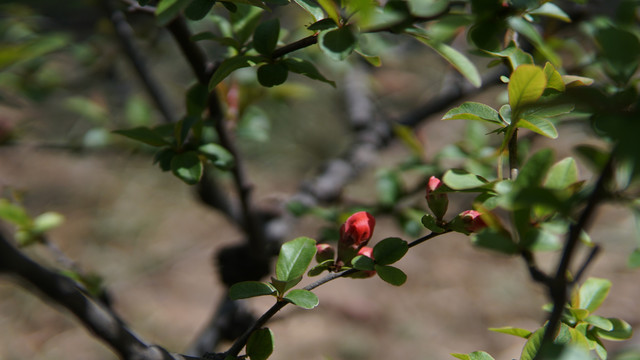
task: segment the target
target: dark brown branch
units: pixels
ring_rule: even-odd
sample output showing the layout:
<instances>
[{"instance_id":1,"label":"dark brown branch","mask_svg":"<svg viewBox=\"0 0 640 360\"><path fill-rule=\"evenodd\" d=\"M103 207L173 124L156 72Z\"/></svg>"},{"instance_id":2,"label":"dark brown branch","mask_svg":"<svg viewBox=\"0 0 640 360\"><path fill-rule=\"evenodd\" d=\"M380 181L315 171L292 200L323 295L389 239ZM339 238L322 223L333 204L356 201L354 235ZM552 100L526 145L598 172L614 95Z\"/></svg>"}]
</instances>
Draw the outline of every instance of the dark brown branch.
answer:
<instances>
[{"instance_id":1,"label":"dark brown branch","mask_svg":"<svg viewBox=\"0 0 640 360\"><path fill-rule=\"evenodd\" d=\"M271 57L275 59L281 57L290 53L313 45L317 43L317 34L315 34L299 40L281 47L277 49L272 53Z\"/></svg>"},{"instance_id":2,"label":"dark brown branch","mask_svg":"<svg viewBox=\"0 0 640 360\"><path fill-rule=\"evenodd\" d=\"M135 45L133 39L133 32L124 15L114 4L114 0L105 0L104 3L108 16L112 23L117 36L127 57L130 61L143 84L147 92L162 115L165 121L170 123L175 122L175 116L171 108L169 100L154 77L153 77L137 47Z\"/></svg>"},{"instance_id":3,"label":"dark brown branch","mask_svg":"<svg viewBox=\"0 0 640 360\"><path fill-rule=\"evenodd\" d=\"M12 275L38 290L38 292L55 303L70 311L91 333L106 344L123 359L155 360L182 359L200 359L170 353L160 347L147 344L128 329L122 320L106 306L83 291L69 278L47 269L26 256L16 248L0 232L0 274Z\"/></svg>"}]
</instances>

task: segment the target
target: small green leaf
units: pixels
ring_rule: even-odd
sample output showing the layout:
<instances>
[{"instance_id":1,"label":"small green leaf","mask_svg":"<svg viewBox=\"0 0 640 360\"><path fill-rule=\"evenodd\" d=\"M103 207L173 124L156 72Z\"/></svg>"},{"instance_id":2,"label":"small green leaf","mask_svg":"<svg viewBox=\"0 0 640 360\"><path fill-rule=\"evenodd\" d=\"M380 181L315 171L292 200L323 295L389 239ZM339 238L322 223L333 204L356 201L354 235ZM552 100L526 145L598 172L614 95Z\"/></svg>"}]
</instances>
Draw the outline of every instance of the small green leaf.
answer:
<instances>
[{"instance_id":1,"label":"small green leaf","mask_svg":"<svg viewBox=\"0 0 640 360\"><path fill-rule=\"evenodd\" d=\"M303 275L310 264L316 253L315 240L305 237L300 237L291 241L284 243L281 247L276 266L276 279L283 281L290 281Z\"/></svg>"},{"instance_id":2,"label":"small green leaf","mask_svg":"<svg viewBox=\"0 0 640 360\"><path fill-rule=\"evenodd\" d=\"M476 246L500 252L509 255L517 254L519 250L518 247L509 235L492 228L486 228L478 233L471 234L471 241Z\"/></svg>"},{"instance_id":3,"label":"small green leaf","mask_svg":"<svg viewBox=\"0 0 640 360\"><path fill-rule=\"evenodd\" d=\"M340 61L344 60L347 57L354 51L357 43L357 38L350 26L346 26L339 28L321 32L318 38L318 43L322 51L333 60Z\"/></svg>"},{"instance_id":4,"label":"small green leaf","mask_svg":"<svg viewBox=\"0 0 640 360\"><path fill-rule=\"evenodd\" d=\"M614 326L612 322L608 319L597 315L590 315L584 319L585 322L596 327L606 331L610 331L613 330Z\"/></svg>"},{"instance_id":5,"label":"small green leaf","mask_svg":"<svg viewBox=\"0 0 640 360\"><path fill-rule=\"evenodd\" d=\"M327 79L318 71L314 64L308 61L302 59L294 58L288 58L281 62L284 63L290 71L299 74L303 75L311 79L318 80L329 84L334 87L336 86L335 82Z\"/></svg>"},{"instance_id":6,"label":"small green leaf","mask_svg":"<svg viewBox=\"0 0 640 360\"><path fill-rule=\"evenodd\" d=\"M355 269L366 271L371 271L375 270L375 264L374 260L364 255L358 255L352 259L351 263Z\"/></svg>"},{"instance_id":7,"label":"small green leaf","mask_svg":"<svg viewBox=\"0 0 640 360\"><path fill-rule=\"evenodd\" d=\"M255 30L253 36L253 46L255 50L259 52L259 53L268 57L273 53L278 41L280 30L280 23L278 18L273 18L258 25Z\"/></svg>"},{"instance_id":8,"label":"small green leaf","mask_svg":"<svg viewBox=\"0 0 640 360\"><path fill-rule=\"evenodd\" d=\"M190 4L192 0L160 0L156 8L155 14L156 18L156 22L158 26L165 26L170 22L186 7Z\"/></svg>"},{"instance_id":9,"label":"small green leaf","mask_svg":"<svg viewBox=\"0 0 640 360\"><path fill-rule=\"evenodd\" d=\"M533 360L537 354L542 342L542 339L544 335L545 329L544 327L541 327L528 337L528 341L526 342L521 355L520 360Z\"/></svg>"},{"instance_id":10,"label":"small green leaf","mask_svg":"<svg viewBox=\"0 0 640 360\"><path fill-rule=\"evenodd\" d=\"M534 103L541 97L546 87L546 77L542 69L534 65L520 65L511 75L508 87L509 105L511 106L512 112L520 112L525 105Z\"/></svg>"},{"instance_id":11,"label":"small green leaf","mask_svg":"<svg viewBox=\"0 0 640 360\"><path fill-rule=\"evenodd\" d=\"M615 318L607 318L613 324L613 329L609 331L606 331L599 328L595 328L595 332L599 337L603 339L615 341L619 341L629 339L633 334L632 326L625 321L621 319Z\"/></svg>"},{"instance_id":12,"label":"small green leaf","mask_svg":"<svg viewBox=\"0 0 640 360\"><path fill-rule=\"evenodd\" d=\"M194 185L199 182L203 172L203 164L195 151L189 151L173 156L171 162L171 169L175 176L179 178L189 185Z\"/></svg>"},{"instance_id":13,"label":"small green leaf","mask_svg":"<svg viewBox=\"0 0 640 360\"><path fill-rule=\"evenodd\" d=\"M267 87L271 87L283 84L287 80L288 76L288 70L287 66L280 62L277 63L265 64L259 67L257 71L257 79L261 85Z\"/></svg>"},{"instance_id":14,"label":"small green leaf","mask_svg":"<svg viewBox=\"0 0 640 360\"><path fill-rule=\"evenodd\" d=\"M559 20L567 22L571 22L570 17L560 8L556 5L550 2L548 2L543 4L539 7L535 9L528 11L528 14L533 15L537 15L550 17L555 18Z\"/></svg>"},{"instance_id":15,"label":"small green leaf","mask_svg":"<svg viewBox=\"0 0 640 360\"><path fill-rule=\"evenodd\" d=\"M394 263L401 259L407 252L409 248L407 242L399 238L395 237L391 237L382 240L374 246L373 251L373 258L375 259L375 263L379 265L389 265Z\"/></svg>"},{"instance_id":16,"label":"small green leaf","mask_svg":"<svg viewBox=\"0 0 640 360\"><path fill-rule=\"evenodd\" d=\"M527 339L531 336L532 332L525 329L518 328L507 326L508 327L493 328L489 328L490 331L512 335L526 339Z\"/></svg>"},{"instance_id":17,"label":"small green leaf","mask_svg":"<svg viewBox=\"0 0 640 360\"><path fill-rule=\"evenodd\" d=\"M136 127L136 128L121 130L116 130L112 132L116 134L122 135L131 139L142 142L149 145L158 147L159 146L164 146L169 144L161 135L152 129L147 127Z\"/></svg>"},{"instance_id":18,"label":"small green leaf","mask_svg":"<svg viewBox=\"0 0 640 360\"><path fill-rule=\"evenodd\" d=\"M494 56L497 56L508 60L511 66L511 69L515 69L519 66L525 64L534 64L533 57L529 53L525 52L520 48L512 41L506 48L502 50L497 52L484 50L483 51L488 53Z\"/></svg>"},{"instance_id":19,"label":"small green leaf","mask_svg":"<svg viewBox=\"0 0 640 360\"><path fill-rule=\"evenodd\" d=\"M549 170L543 186L548 188L561 190L566 188L578 181L578 170L577 165L574 159L569 156L553 165Z\"/></svg>"},{"instance_id":20,"label":"small green leaf","mask_svg":"<svg viewBox=\"0 0 640 360\"><path fill-rule=\"evenodd\" d=\"M22 206L17 205L13 204L6 199L0 199L0 219L10 222L20 227L29 227L31 224L31 219Z\"/></svg>"},{"instance_id":21,"label":"small green leaf","mask_svg":"<svg viewBox=\"0 0 640 360\"><path fill-rule=\"evenodd\" d=\"M187 18L191 20L201 20L209 13L216 1L217 0L192 0L191 4L188 5L185 10L184 13Z\"/></svg>"},{"instance_id":22,"label":"small green leaf","mask_svg":"<svg viewBox=\"0 0 640 360\"><path fill-rule=\"evenodd\" d=\"M442 42L429 38L424 33L413 31L408 33L424 44L430 47L445 59L465 77L470 83L476 87L480 87L482 82L481 76L473 63L464 55L452 47Z\"/></svg>"},{"instance_id":23,"label":"small green leaf","mask_svg":"<svg viewBox=\"0 0 640 360\"><path fill-rule=\"evenodd\" d=\"M318 21L324 18L324 13L321 6L318 5L315 1L311 0L294 0L295 2L296 3L311 15L313 16L316 21Z\"/></svg>"},{"instance_id":24,"label":"small green leaf","mask_svg":"<svg viewBox=\"0 0 640 360\"><path fill-rule=\"evenodd\" d=\"M516 126L520 128L525 128L544 136L555 140L558 136L557 130L552 122L545 118L540 117L527 116L520 118Z\"/></svg>"},{"instance_id":25,"label":"small green leaf","mask_svg":"<svg viewBox=\"0 0 640 360\"><path fill-rule=\"evenodd\" d=\"M491 355L483 351L476 351L468 354L454 353L450 354L458 359L465 360L495 360Z\"/></svg>"},{"instance_id":26,"label":"small green leaf","mask_svg":"<svg viewBox=\"0 0 640 360\"><path fill-rule=\"evenodd\" d=\"M32 231L36 233L43 233L59 226L64 222L64 216L58 213L54 212L46 212L34 218L33 223Z\"/></svg>"},{"instance_id":27,"label":"small green leaf","mask_svg":"<svg viewBox=\"0 0 640 360\"><path fill-rule=\"evenodd\" d=\"M326 18L315 22L307 27L308 30L315 31L320 31L333 29L338 28L338 26L334 21L334 20L330 18Z\"/></svg>"},{"instance_id":28,"label":"small green leaf","mask_svg":"<svg viewBox=\"0 0 640 360\"><path fill-rule=\"evenodd\" d=\"M292 290L284 296L284 299L296 305L305 309L313 309L319 304L319 300L317 296L312 292L307 290L301 289Z\"/></svg>"},{"instance_id":29,"label":"small green leaf","mask_svg":"<svg viewBox=\"0 0 640 360\"><path fill-rule=\"evenodd\" d=\"M391 266L385 265L375 265L375 270L377 274L380 278L386 282L395 286L400 286L406 282L407 278L406 274L401 270L397 268Z\"/></svg>"},{"instance_id":30,"label":"small green leaf","mask_svg":"<svg viewBox=\"0 0 640 360\"><path fill-rule=\"evenodd\" d=\"M198 149L198 151L214 164L217 167L224 170L230 170L234 165L234 160L233 156L230 152L220 145L212 143L201 145Z\"/></svg>"},{"instance_id":31,"label":"small green leaf","mask_svg":"<svg viewBox=\"0 0 640 360\"><path fill-rule=\"evenodd\" d=\"M265 360L269 358L273 351L274 347L274 343L273 334L271 330L267 328L263 328L254 331L247 340L246 349L247 354L250 360Z\"/></svg>"},{"instance_id":32,"label":"small green leaf","mask_svg":"<svg viewBox=\"0 0 640 360\"><path fill-rule=\"evenodd\" d=\"M454 190L466 190L478 188L484 186L489 182L487 180L480 176L473 174L461 169L451 169L446 172L443 176L442 181L449 187Z\"/></svg>"},{"instance_id":33,"label":"small green leaf","mask_svg":"<svg viewBox=\"0 0 640 360\"><path fill-rule=\"evenodd\" d=\"M433 232L437 233L441 233L445 231L445 229L439 226L436 219L432 215L428 214L426 214L422 217L421 221L424 227Z\"/></svg>"},{"instance_id":34,"label":"small green leaf","mask_svg":"<svg viewBox=\"0 0 640 360\"><path fill-rule=\"evenodd\" d=\"M565 91L565 84L560 73L559 73L551 63L547 62L544 67L543 71L547 80L547 87L561 92Z\"/></svg>"},{"instance_id":35,"label":"small green leaf","mask_svg":"<svg viewBox=\"0 0 640 360\"><path fill-rule=\"evenodd\" d=\"M266 295L272 295L276 294L276 290L271 284L263 282L255 281L243 281L245 282L240 282L233 285L229 288L229 297L234 300Z\"/></svg>"},{"instance_id":36,"label":"small green leaf","mask_svg":"<svg viewBox=\"0 0 640 360\"><path fill-rule=\"evenodd\" d=\"M213 91L218 84L234 71L241 68L253 66L263 61L261 57L253 56L239 55L226 59L219 65L217 69L213 74L210 80L208 87L209 91Z\"/></svg>"},{"instance_id":37,"label":"small green leaf","mask_svg":"<svg viewBox=\"0 0 640 360\"><path fill-rule=\"evenodd\" d=\"M588 278L582 285L579 290L579 308L587 309L591 313L595 312L606 298L610 290L612 284L610 280L598 278Z\"/></svg>"},{"instance_id":38,"label":"small green leaf","mask_svg":"<svg viewBox=\"0 0 640 360\"><path fill-rule=\"evenodd\" d=\"M466 102L457 107L450 110L444 115L442 120L476 120L488 122L494 124L502 124L499 113L494 109L487 105L475 102Z\"/></svg>"}]
</instances>

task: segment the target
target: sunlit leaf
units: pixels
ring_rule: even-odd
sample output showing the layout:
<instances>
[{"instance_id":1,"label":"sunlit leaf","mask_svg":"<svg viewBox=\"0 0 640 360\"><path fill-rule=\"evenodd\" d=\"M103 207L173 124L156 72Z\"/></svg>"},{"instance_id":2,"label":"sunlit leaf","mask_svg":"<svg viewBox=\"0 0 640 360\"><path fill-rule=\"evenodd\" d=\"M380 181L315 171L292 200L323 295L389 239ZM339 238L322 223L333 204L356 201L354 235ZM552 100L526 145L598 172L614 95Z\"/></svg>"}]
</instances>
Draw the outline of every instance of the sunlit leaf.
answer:
<instances>
[{"instance_id":1,"label":"sunlit leaf","mask_svg":"<svg viewBox=\"0 0 640 360\"><path fill-rule=\"evenodd\" d=\"M229 297L234 300L267 295L272 295L276 294L276 289L270 284L264 282L254 281L245 281L232 285L229 289Z\"/></svg>"},{"instance_id":2,"label":"sunlit leaf","mask_svg":"<svg viewBox=\"0 0 640 360\"><path fill-rule=\"evenodd\" d=\"M465 102L459 106L450 110L443 116L443 120L477 120L503 125L499 114L496 110L489 106L481 103L473 102Z\"/></svg>"},{"instance_id":3,"label":"sunlit leaf","mask_svg":"<svg viewBox=\"0 0 640 360\"><path fill-rule=\"evenodd\" d=\"M315 240L305 237L300 237L291 241L284 243L281 247L276 266L276 279L283 281L289 281L297 278L303 275L310 264L316 253Z\"/></svg>"},{"instance_id":4,"label":"sunlit leaf","mask_svg":"<svg viewBox=\"0 0 640 360\"><path fill-rule=\"evenodd\" d=\"M305 309L312 309L319 304L319 300L317 296L312 292L307 290L301 289L294 289L285 295L284 299L289 301L297 306L301 307Z\"/></svg>"},{"instance_id":5,"label":"sunlit leaf","mask_svg":"<svg viewBox=\"0 0 640 360\"><path fill-rule=\"evenodd\" d=\"M202 176L203 172L203 164L195 151L187 151L187 152L176 154L171 160L171 169L174 174L175 175L189 185L197 184Z\"/></svg>"},{"instance_id":6,"label":"sunlit leaf","mask_svg":"<svg viewBox=\"0 0 640 360\"><path fill-rule=\"evenodd\" d=\"M532 332L525 329L511 327L507 326L508 327L493 328L489 328L490 331L512 335L520 337L526 339L532 334Z\"/></svg>"},{"instance_id":7,"label":"sunlit leaf","mask_svg":"<svg viewBox=\"0 0 640 360\"><path fill-rule=\"evenodd\" d=\"M512 74L508 85L509 105L511 106L512 112L518 112L526 105L536 102L542 95L546 86L546 77L542 69L534 65L520 65Z\"/></svg>"}]
</instances>

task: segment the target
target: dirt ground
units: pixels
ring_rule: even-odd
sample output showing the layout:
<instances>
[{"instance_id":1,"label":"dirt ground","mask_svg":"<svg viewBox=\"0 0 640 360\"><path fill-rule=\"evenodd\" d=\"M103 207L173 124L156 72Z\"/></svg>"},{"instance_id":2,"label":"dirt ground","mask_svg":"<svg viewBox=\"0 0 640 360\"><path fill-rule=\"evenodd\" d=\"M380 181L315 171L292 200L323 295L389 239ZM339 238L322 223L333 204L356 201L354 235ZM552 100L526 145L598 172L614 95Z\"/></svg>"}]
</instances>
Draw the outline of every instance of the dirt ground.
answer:
<instances>
[{"instance_id":1,"label":"dirt ground","mask_svg":"<svg viewBox=\"0 0 640 360\"><path fill-rule=\"evenodd\" d=\"M169 174L160 174L146 155L103 153L83 155L18 146L0 149L0 184L25 190L25 204L33 215L50 210L61 212L66 218L64 225L51 233L51 239L84 268L102 275L115 300L115 308L137 333L149 342L161 344L172 351L181 352L188 346L214 310L223 293L210 259L216 250L240 239L240 233L221 216L212 212L195 201L190 189ZM405 286L396 288L377 279L358 280L339 279L316 290L321 304L314 310L285 309L269 325L275 334L276 347L271 359L326 359L341 360L412 359L429 360L452 359L449 353L485 350L499 360L518 358L523 344L521 339L488 331L488 327L515 326L533 330L543 322L546 314L540 308L547 300L542 288L532 283L522 261L476 249L463 236L447 235L414 248L398 265L409 275ZM116 358L110 350L97 341L64 311L43 301L3 276L0 280L0 359L92 360ZM636 246L633 220L622 208L604 207L599 210L591 235L604 249L586 275L612 279L614 284L609 297L599 312L603 316L621 317L637 327L640 323L639 286L640 273L626 268L626 255ZM262 179L256 192L258 202L273 201L273 193L282 198L296 190L295 178L269 172L264 165L250 164L250 174ZM420 136L434 149L449 140L440 122L434 122L421 129ZM388 220L380 219L372 242L399 233ZM306 219L291 234L291 238L301 235L313 237L318 226ZM259 314L271 305L271 299L253 299L247 302ZM381 161L390 161L404 155L403 150L393 146L381 156ZM32 256L50 263L50 257L44 249L32 248L27 251ZM640 345L637 337L625 343L606 343L610 350ZM542 264L552 265L555 258L551 254L542 260ZM365 186L364 180L351 186Z\"/></svg>"}]
</instances>

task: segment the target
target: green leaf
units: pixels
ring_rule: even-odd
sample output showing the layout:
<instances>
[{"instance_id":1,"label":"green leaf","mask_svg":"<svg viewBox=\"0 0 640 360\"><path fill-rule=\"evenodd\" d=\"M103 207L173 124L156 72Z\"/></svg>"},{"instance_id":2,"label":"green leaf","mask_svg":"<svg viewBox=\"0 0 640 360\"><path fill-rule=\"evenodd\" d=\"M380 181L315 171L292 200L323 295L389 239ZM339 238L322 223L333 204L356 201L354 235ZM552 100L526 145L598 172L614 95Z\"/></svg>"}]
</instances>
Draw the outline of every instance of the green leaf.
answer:
<instances>
[{"instance_id":1,"label":"green leaf","mask_svg":"<svg viewBox=\"0 0 640 360\"><path fill-rule=\"evenodd\" d=\"M303 275L310 264L316 253L315 240L305 237L300 237L291 241L284 243L281 247L276 266L276 279L283 281L289 281L297 278Z\"/></svg>"},{"instance_id":2,"label":"green leaf","mask_svg":"<svg viewBox=\"0 0 640 360\"><path fill-rule=\"evenodd\" d=\"M206 86L198 82L191 86L188 90L186 94L186 105L187 115L196 117L200 117L202 113L207 107L207 102L209 94L208 90Z\"/></svg>"},{"instance_id":3,"label":"green leaf","mask_svg":"<svg viewBox=\"0 0 640 360\"><path fill-rule=\"evenodd\" d=\"M282 280L279 280L273 277L271 277L271 283L279 294L283 294L287 292L287 291L295 286L302 280L302 276L298 276L298 277L286 281Z\"/></svg>"},{"instance_id":4,"label":"green leaf","mask_svg":"<svg viewBox=\"0 0 640 360\"><path fill-rule=\"evenodd\" d=\"M280 23L278 18L274 18L266 21L258 25L255 30L253 36L253 46L255 50L259 52L259 53L268 57L273 53L278 41L280 30Z\"/></svg>"},{"instance_id":5,"label":"green leaf","mask_svg":"<svg viewBox=\"0 0 640 360\"><path fill-rule=\"evenodd\" d=\"M579 308L587 309L591 313L595 312L606 298L607 297L611 287L611 281L607 279L597 278L588 278L582 285L579 290Z\"/></svg>"},{"instance_id":6,"label":"green leaf","mask_svg":"<svg viewBox=\"0 0 640 360\"><path fill-rule=\"evenodd\" d=\"M606 331L599 328L595 328L595 332L600 338L608 340L617 341L625 340L631 338L633 334L632 326L625 321L621 319L615 318L607 318L613 325L613 329L609 331Z\"/></svg>"},{"instance_id":7,"label":"green leaf","mask_svg":"<svg viewBox=\"0 0 640 360\"><path fill-rule=\"evenodd\" d=\"M209 13L216 1L217 0L192 0L191 4L188 5L185 10L184 13L187 18L191 20L201 20Z\"/></svg>"},{"instance_id":8,"label":"green leaf","mask_svg":"<svg viewBox=\"0 0 640 360\"><path fill-rule=\"evenodd\" d=\"M400 286L406 282L407 278L406 274L401 270L397 268L391 266L385 265L376 265L375 270L377 274L380 278L386 282L395 286Z\"/></svg>"},{"instance_id":9,"label":"green leaf","mask_svg":"<svg viewBox=\"0 0 640 360\"><path fill-rule=\"evenodd\" d=\"M265 360L269 358L273 351L274 345L273 332L267 328L263 328L253 331L247 341L246 348L247 356L252 360Z\"/></svg>"},{"instance_id":10,"label":"green leaf","mask_svg":"<svg viewBox=\"0 0 640 360\"><path fill-rule=\"evenodd\" d=\"M534 103L541 97L546 87L546 77L542 69L534 65L520 65L512 74L508 86L509 106L510 104L512 112L520 112L525 105Z\"/></svg>"},{"instance_id":11,"label":"green leaf","mask_svg":"<svg viewBox=\"0 0 640 360\"><path fill-rule=\"evenodd\" d=\"M324 271L329 269L329 267L334 265L334 261L333 259L329 259L311 268L307 274L307 275L311 277L320 275Z\"/></svg>"},{"instance_id":12,"label":"green leaf","mask_svg":"<svg viewBox=\"0 0 640 360\"><path fill-rule=\"evenodd\" d=\"M450 354L458 359L465 360L495 360L491 355L483 351L476 351L468 354L454 353Z\"/></svg>"},{"instance_id":13,"label":"green leaf","mask_svg":"<svg viewBox=\"0 0 640 360\"><path fill-rule=\"evenodd\" d=\"M470 83L476 87L480 87L482 82L480 74L474 64L464 55L452 47L442 42L429 38L424 33L413 31L408 33L424 44L430 47L444 58L466 78Z\"/></svg>"},{"instance_id":14,"label":"green leaf","mask_svg":"<svg viewBox=\"0 0 640 360\"><path fill-rule=\"evenodd\" d=\"M334 21L334 20L329 18L325 18L315 22L307 27L308 30L313 31L320 31L334 29L338 28L338 26Z\"/></svg>"},{"instance_id":15,"label":"green leaf","mask_svg":"<svg viewBox=\"0 0 640 360\"><path fill-rule=\"evenodd\" d=\"M546 328L542 327L537 329L534 333L530 335L527 342L526 342L521 355L520 360L533 360L538 352L540 348L542 341L543 336Z\"/></svg>"},{"instance_id":16,"label":"green leaf","mask_svg":"<svg viewBox=\"0 0 640 360\"><path fill-rule=\"evenodd\" d=\"M318 38L318 42L321 49L325 54L334 60L341 61L347 57L356 49L357 39L350 26L345 26L335 29L321 32Z\"/></svg>"},{"instance_id":17,"label":"green leaf","mask_svg":"<svg viewBox=\"0 0 640 360\"><path fill-rule=\"evenodd\" d=\"M318 5L315 1L311 0L294 0L295 2L312 16L313 16L316 21L318 21L324 18L324 13L321 6Z\"/></svg>"},{"instance_id":18,"label":"green leaf","mask_svg":"<svg viewBox=\"0 0 640 360\"><path fill-rule=\"evenodd\" d=\"M187 138L188 134L191 129L200 119L200 117L192 116L186 116L180 120L175 124L174 135L176 139L177 144L178 148L181 148Z\"/></svg>"},{"instance_id":19,"label":"green leaf","mask_svg":"<svg viewBox=\"0 0 640 360\"><path fill-rule=\"evenodd\" d=\"M226 59L219 65L217 69L213 74L210 80L208 87L208 91L213 91L218 84L234 71L241 68L253 66L263 61L261 57L253 56L239 55Z\"/></svg>"},{"instance_id":20,"label":"green leaf","mask_svg":"<svg viewBox=\"0 0 640 360\"><path fill-rule=\"evenodd\" d=\"M270 284L265 282L253 281L244 281L232 285L229 289L229 297L234 300L266 295L276 295L276 289Z\"/></svg>"},{"instance_id":21,"label":"green leaf","mask_svg":"<svg viewBox=\"0 0 640 360\"><path fill-rule=\"evenodd\" d=\"M292 290L284 296L284 299L296 305L305 309L313 309L319 304L319 300L317 296L312 292L307 290L301 289Z\"/></svg>"},{"instance_id":22,"label":"green leaf","mask_svg":"<svg viewBox=\"0 0 640 360\"><path fill-rule=\"evenodd\" d=\"M421 221L424 227L433 232L437 233L441 233L445 231L445 229L439 226L436 219L432 215L428 214L426 214L422 217Z\"/></svg>"},{"instance_id":23,"label":"green leaf","mask_svg":"<svg viewBox=\"0 0 640 360\"><path fill-rule=\"evenodd\" d=\"M374 246L373 251L373 258L375 259L375 263L379 265L389 265L394 263L401 259L407 252L409 248L407 242L399 238L395 237L391 237L382 240Z\"/></svg>"},{"instance_id":24,"label":"green leaf","mask_svg":"<svg viewBox=\"0 0 640 360\"><path fill-rule=\"evenodd\" d=\"M411 14L418 17L429 17L439 15L445 11L449 5L449 0L408 0L408 4Z\"/></svg>"},{"instance_id":25,"label":"green leaf","mask_svg":"<svg viewBox=\"0 0 640 360\"><path fill-rule=\"evenodd\" d=\"M544 182L544 186L548 188L561 190L566 188L578 181L578 170L577 165L574 159L569 156L553 165L548 171L547 176Z\"/></svg>"},{"instance_id":26,"label":"green leaf","mask_svg":"<svg viewBox=\"0 0 640 360\"><path fill-rule=\"evenodd\" d=\"M494 56L497 56L508 60L511 66L511 69L515 69L519 66L525 64L534 64L533 57L529 53L525 52L520 48L512 41L506 48L500 51L492 51L482 50L485 52Z\"/></svg>"},{"instance_id":27,"label":"green leaf","mask_svg":"<svg viewBox=\"0 0 640 360\"><path fill-rule=\"evenodd\" d=\"M283 84L287 80L288 76L288 67L280 62L276 63L265 64L259 67L257 71L257 76L259 83L263 86L267 87L271 87Z\"/></svg>"},{"instance_id":28,"label":"green leaf","mask_svg":"<svg viewBox=\"0 0 640 360\"><path fill-rule=\"evenodd\" d=\"M366 256L362 255L358 255L352 259L351 263L355 269L367 271L370 271L375 270L375 264L374 260Z\"/></svg>"},{"instance_id":29,"label":"green leaf","mask_svg":"<svg viewBox=\"0 0 640 360\"><path fill-rule=\"evenodd\" d=\"M522 167L514 183L516 185L520 187L531 187L540 186L553 162L553 151L550 149L543 149L532 155Z\"/></svg>"},{"instance_id":30,"label":"green leaf","mask_svg":"<svg viewBox=\"0 0 640 360\"><path fill-rule=\"evenodd\" d=\"M547 62L543 69L545 76L547 80L547 87L561 92L565 91L565 84L563 79L561 75L555 68L551 63Z\"/></svg>"},{"instance_id":31,"label":"green leaf","mask_svg":"<svg viewBox=\"0 0 640 360\"><path fill-rule=\"evenodd\" d=\"M334 1L330 0L316 0L316 1L327 14L329 18L333 19L336 24L340 23L340 17L339 10L336 3Z\"/></svg>"},{"instance_id":32,"label":"green leaf","mask_svg":"<svg viewBox=\"0 0 640 360\"><path fill-rule=\"evenodd\" d=\"M217 167L224 170L230 170L234 165L234 159L232 154L227 150L223 147L214 143L210 143L199 146L198 151L203 155Z\"/></svg>"},{"instance_id":33,"label":"green leaf","mask_svg":"<svg viewBox=\"0 0 640 360\"><path fill-rule=\"evenodd\" d=\"M535 26L521 17L513 16L508 19L508 23L511 28L527 38L540 53L543 56L556 66L560 66L561 62L559 57L538 32Z\"/></svg>"},{"instance_id":34,"label":"green leaf","mask_svg":"<svg viewBox=\"0 0 640 360\"><path fill-rule=\"evenodd\" d=\"M146 127L137 127L132 129L116 130L112 132L116 134L122 135L131 139L142 142L149 145L159 147L157 146L161 146L170 145L159 133L150 128Z\"/></svg>"},{"instance_id":35,"label":"green leaf","mask_svg":"<svg viewBox=\"0 0 640 360\"><path fill-rule=\"evenodd\" d=\"M43 233L59 226L64 222L64 216L58 213L54 212L46 212L42 214L33 219L33 224L32 231L36 233Z\"/></svg>"},{"instance_id":36,"label":"green leaf","mask_svg":"<svg viewBox=\"0 0 640 360\"><path fill-rule=\"evenodd\" d=\"M548 2L543 4L539 7L535 9L528 11L528 14L533 15L537 15L550 17L555 18L559 20L567 22L571 22L570 17L560 8L556 5L550 2Z\"/></svg>"},{"instance_id":37,"label":"green leaf","mask_svg":"<svg viewBox=\"0 0 640 360\"><path fill-rule=\"evenodd\" d=\"M601 50L600 55L604 61L604 68L608 75L619 83L626 83L638 68L638 62L640 58L640 41L636 35L632 32L614 27L607 27L598 30L595 36L597 42Z\"/></svg>"},{"instance_id":38,"label":"green leaf","mask_svg":"<svg viewBox=\"0 0 640 360\"><path fill-rule=\"evenodd\" d=\"M517 123L517 127L521 128L525 128L544 136L555 140L558 136L557 130L552 122L545 118L539 117L530 116L526 116L519 119Z\"/></svg>"},{"instance_id":39,"label":"green leaf","mask_svg":"<svg viewBox=\"0 0 640 360\"><path fill-rule=\"evenodd\" d=\"M31 219L23 207L13 204L6 199L0 199L0 219L10 222L20 227L30 227L32 222Z\"/></svg>"},{"instance_id":40,"label":"green leaf","mask_svg":"<svg viewBox=\"0 0 640 360\"><path fill-rule=\"evenodd\" d=\"M284 63L290 71L299 74L306 76L311 79L318 80L329 84L334 87L336 86L335 82L327 79L318 71L314 64L308 61L302 59L294 58L287 58L281 63Z\"/></svg>"},{"instance_id":41,"label":"green leaf","mask_svg":"<svg viewBox=\"0 0 640 360\"><path fill-rule=\"evenodd\" d=\"M596 315L592 314L585 318L584 321L589 324L606 331L610 331L614 329L614 325L613 324L609 319Z\"/></svg>"},{"instance_id":42,"label":"green leaf","mask_svg":"<svg viewBox=\"0 0 640 360\"><path fill-rule=\"evenodd\" d=\"M464 190L475 189L484 186L489 182L487 180L480 176L473 174L461 169L451 169L446 172L443 176L442 181L449 187L454 190Z\"/></svg>"},{"instance_id":43,"label":"green leaf","mask_svg":"<svg viewBox=\"0 0 640 360\"><path fill-rule=\"evenodd\" d=\"M487 105L475 102L466 102L455 108L450 110L444 115L442 120L477 120L502 125L499 113L494 109Z\"/></svg>"},{"instance_id":44,"label":"green leaf","mask_svg":"<svg viewBox=\"0 0 640 360\"><path fill-rule=\"evenodd\" d=\"M471 234L471 240L474 245L499 252L509 255L517 254L519 250L518 247L509 235L492 228L486 228L478 233Z\"/></svg>"},{"instance_id":45,"label":"green leaf","mask_svg":"<svg viewBox=\"0 0 640 360\"><path fill-rule=\"evenodd\" d=\"M155 14L156 18L156 22L158 26L165 26L170 22L186 7L190 4L192 0L160 0L156 8Z\"/></svg>"},{"instance_id":46,"label":"green leaf","mask_svg":"<svg viewBox=\"0 0 640 360\"><path fill-rule=\"evenodd\" d=\"M176 154L171 161L171 170L174 174L176 176L189 185L194 185L199 182L203 172L203 164L195 151L187 151L187 152Z\"/></svg>"},{"instance_id":47,"label":"green leaf","mask_svg":"<svg viewBox=\"0 0 640 360\"><path fill-rule=\"evenodd\" d=\"M500 333L517 336L522 338L527 339L531 336L532 332L525 329L518 328L507 326L508 327L493 328L489 328L488 330Z\"/></svg>"}]
</instances>

